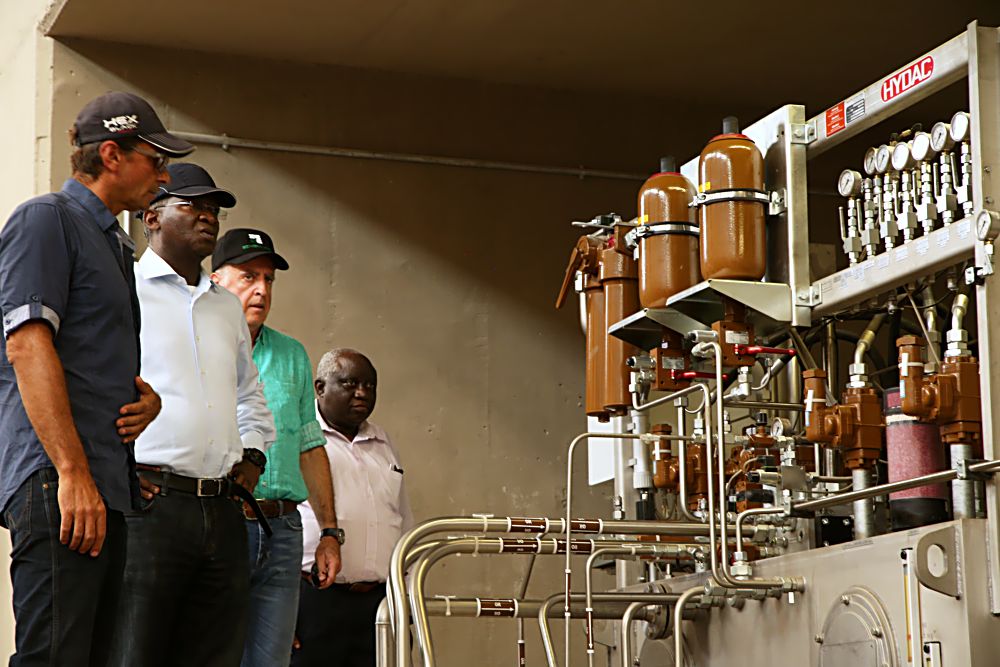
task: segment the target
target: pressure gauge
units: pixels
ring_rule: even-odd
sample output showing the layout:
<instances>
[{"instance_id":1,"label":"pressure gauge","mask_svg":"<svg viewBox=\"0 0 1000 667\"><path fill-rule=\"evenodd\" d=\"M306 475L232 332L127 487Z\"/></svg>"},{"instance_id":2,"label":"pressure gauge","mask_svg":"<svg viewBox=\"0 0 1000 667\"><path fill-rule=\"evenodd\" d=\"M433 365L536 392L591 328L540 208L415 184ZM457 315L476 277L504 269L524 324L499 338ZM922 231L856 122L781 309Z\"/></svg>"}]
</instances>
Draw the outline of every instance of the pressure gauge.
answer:
<instances>
[{"instance_id":1,"label":"pressure gauge","mask_svg":"<svg viewBox=\"0 0 1000 667\"><path fill-rule=\"evenodd\" d=\"M891 159L892 149L886 145L881 145L877 151L875 165L876 163L876 169L879 174L884 174L889 170Z\"/></svg>"},{"instance_id":2,"label":"pressure gauge","mask_svg":"<svg viewBox=\"0 0 1000 667\"><path fill-rule=\"evenodd\" d=\"M968 140L970 132L970 128L971 124L969 114L960 110L952 118L950 124L950 137L956 143Z\"/></svg>"},{"instance_id":3,"label":"pressure gauge","mask_svg":"<svg viewBox=\"0 0 1000 667\"><path fill-rule=\"evenodd\" d=\"M841 196L846 197L855 197L860 192L862 183L862 177L860 173L846 168L840 175L838 181L838 190Z\"/></svg>"},{"instance_id":4,"label":"pressure gauge","mask_svg":"<svg viewBox=\"0 0 1000 667\"><path fill-rule=\"evenodd\" d=\"M987 210L982 210L976 216L975 223L978 240L984 241L995 238L1000 230L1000 215Z\"/></svg>"},{"instance_id":5,"label":"pressure gauge","mask_svg":"<svg viewBox=\"0 0 1000 667\"><path fill-rule=\"evenodd\" d=\"M874 147L870 147L865 153L864 162L864 168L866 175L873 176L877 173L876 166L876 158L878 149Z\"/></svg>"},{"instance_id":6,"label":"pressure gauge","mask_svg":"<svg viewBox=\"0 0 1000 667\"><path fill-rule=\"evenodd\" d=\"M912 156L916 161L921 162L928 160L934 157L935 153L932 148L931 143L931 135L925 132L917 132L914 136L910 151Z\"/></svg>"},{"instance_id":7,"label":"pressure gauge","mask_svg":"<svg viewBox=\"0 0 1000 667\"><path fill-rule=\"evenodd\" d=\"M771 435L774 437L781 437L786 433L791 433L791 422L787 419L779 417L773 420L771 424Z\"/></svg>"},{"instance_id":8,"label":"pressure gauge","mask_svg":"<svg viewBox=\"0 0 1000 667\"><path fill-rule=\"evenodd\" d=\"M954 144L950 134L950 124L943 122L938 122L932 127L931 134L931 147L935 152L950 151Z\"/></svg>"},{"instance_id":9,"label":"pressure gauge","mask_svg":"<svg viewBox=\"0 0 1000 667\"><path fill-rule=\"evenodd\" d=\"M892 165L894 170L901 171L912 169L915 163L911 153L911 148L909 142L900 142L895 145L892 152Z\"/></svg>"}]
</instances>

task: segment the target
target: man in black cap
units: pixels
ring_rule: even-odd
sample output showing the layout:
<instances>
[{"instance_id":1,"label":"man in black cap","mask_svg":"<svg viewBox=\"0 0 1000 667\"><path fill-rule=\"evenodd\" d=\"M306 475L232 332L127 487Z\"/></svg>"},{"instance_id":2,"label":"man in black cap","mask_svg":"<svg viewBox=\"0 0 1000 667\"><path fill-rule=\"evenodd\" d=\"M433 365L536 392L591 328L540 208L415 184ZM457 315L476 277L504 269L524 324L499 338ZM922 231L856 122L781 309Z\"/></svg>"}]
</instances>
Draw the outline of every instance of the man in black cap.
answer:
<instances>
[{"instance_id":1,"label":"man in black cap","mask_svg":"<svg viewBox=\"0 0 1000 667\"><path fill-rule=\"evenodd\" d=\"M4 525L10 530L16 651L10 665L106 665L124 564L126 543L124 515L139 499L132 443L160 411L160 398L139 376L139 314L133 281L133 245L114 217L124 210L146 207L167 178L165 168L168 158L191 153L193 146L167 133L150 104L132 94L116 92L103 95L84 106L71 129L73 177L57 192L30 199L15 210L0 235L0 295L4 340L0 342L0 506Z\"/></svg>"},{"instance_id":2,"label":"man in black cap","mask_svg":"<svg viewBox=\"0 0 1000 667\"><path fill-rule=\"evenodd\" d=\"M143 511L128 514L128 554L112 662L122 667L169 665L238 666L244 645L249 580L246 531L242 511L231 497L241 491L248 498L267 462L263 452L274 439L274 427L251 356L251 339L238 299L211 281L200 263L215 249L220 210L236 204L233 194L216 186L208 172L195 164L170 165L170 185L162 188L142 217L149 245L136 266L136 286L142 309L141 372L162 394L161 416L137 439L135 454L147 504Z\"/></svg>"},{"instance_id":3,"label":"man in black cap","mask_svg":"<svg viewBox=\"0 0 1000 667\"><path fill-rule=\"evenodd\" d=\"M273 535L267 536L254 515L245 507L251 569L249 623L242 667L288 667L299 603L300 571L303 556L303 523L297 506L308 498L324 534L309 559L315 561L319 588L331 586L340 567L340 544L345 536L337 525L330 469L323 435L315 415L311 363L302 343L264 324L269 314L276 270L288 270L288 262L276 252L270 236L261 230L241 228L228 231L219 240L212 257L212 279L239 297L253 341L253 357L264 386L264 393L276 421L277 438L267 453L267 464L254 493L273 530Z\"/></svg>"}]
</instances>

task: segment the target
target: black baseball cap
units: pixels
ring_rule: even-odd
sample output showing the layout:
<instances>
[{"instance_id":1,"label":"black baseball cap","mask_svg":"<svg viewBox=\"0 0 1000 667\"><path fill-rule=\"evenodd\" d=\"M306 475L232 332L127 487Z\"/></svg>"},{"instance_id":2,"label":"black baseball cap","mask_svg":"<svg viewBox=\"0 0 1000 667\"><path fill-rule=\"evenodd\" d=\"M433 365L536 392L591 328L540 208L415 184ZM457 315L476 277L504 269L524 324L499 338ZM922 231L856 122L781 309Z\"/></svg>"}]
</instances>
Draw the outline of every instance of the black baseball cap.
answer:
<instances>
[{"instance_id":1,"label":"black baseball cap","mask_svg":"<svg viewBox=\"0 0 1000 667\"><path fill-rule=\"evenodd\" d=\"M175 163L168 166L167 171L171 181L165 186L161 186L157 194L152 200L151 204L172 196L189 198L207 195L215 195L219 205L224 208L231 208L236 205L236 198L232 193L224 189L218 188L209 173L202 167L193 163Z\"/></svg>"},{"instance_id":2,"label":"black baseball cap","mask_svg":"<svg viewBox=\"0 0 1000 667\"><path fill-rule=\"evenodd\" d=\"M272 256L276 269L287 270L289 266L286 260L275 252L271 237L263 231L246 228L236 228L228 231L218 239L212 258L211 266L214 271L227 264L241 264L261 256Z\"/></svg>"},{"instance_id":3,"label":"black baseball cap","mask_svg":"<svg viewBox=\"0 0 1000 667\"><path fill-rule=\"evenodd\" d=\"M124 92L109 92L90 101L79 113L74 123L75 135L75 144L79 146L102 141L136 137L147 142L166 155L173 157L182 157L190 153L195 149L193 145L167 132L151 105L139 96Z\"/></svg>"}]
</instances>

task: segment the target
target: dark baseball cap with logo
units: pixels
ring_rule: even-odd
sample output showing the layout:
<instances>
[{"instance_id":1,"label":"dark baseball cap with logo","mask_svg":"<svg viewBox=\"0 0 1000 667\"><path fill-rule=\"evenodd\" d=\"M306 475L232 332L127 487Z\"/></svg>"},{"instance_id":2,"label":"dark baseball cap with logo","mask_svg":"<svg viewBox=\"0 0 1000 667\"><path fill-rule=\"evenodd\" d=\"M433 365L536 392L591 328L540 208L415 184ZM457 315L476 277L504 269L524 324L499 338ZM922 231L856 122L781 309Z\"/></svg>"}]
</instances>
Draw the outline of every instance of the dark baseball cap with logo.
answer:
<instances>
[{"instance_id":1,"label":"dark baseball cap with logo","mask_svg":"<svg viewBox=\"0 0 1000 667\"><path fill-rule=\"evenodd\" d=\"M214 195L219 206L225 208L231 208L236 205L236 197L229 191L218 187L209 173L202 167L193 163L175 163L168 166L167 171L171 181L165 186L161 186L157 194L152 200L151 204L172 196L184 198L190 198L208 195Z\"/></svg>"},{"instance_id":2,"label":"dark baseball cap with logo","mask_svg":"<svg viewBox=\"0 0 1000 667\"><path fill-rule=\"evenodd\" d=\"M110 92L96 98L87 104L79 113L74 124L75 134L74 143L78 146L97 142L135 137L147 142L166 155L173 157L181 157L190 153L195 149L193 145L167 132L151 105L139 96L124 92Z\"/></svg>"},{"instance_id":3,"label":"dark baseball cap with logo","mask_svg":"<svg viewBox=\"0 0 1000 667\"><path fill-rule=\"evenodd\" d=\"M263 231L246 228L236 228L228 231L218 239L212 258L211 266L214 271L227 264L241 264L262 256L270 256L273 260L277 270L287 270L289 266L286 260L275 252L271 237Z\"/></svg>"}]
</instances>

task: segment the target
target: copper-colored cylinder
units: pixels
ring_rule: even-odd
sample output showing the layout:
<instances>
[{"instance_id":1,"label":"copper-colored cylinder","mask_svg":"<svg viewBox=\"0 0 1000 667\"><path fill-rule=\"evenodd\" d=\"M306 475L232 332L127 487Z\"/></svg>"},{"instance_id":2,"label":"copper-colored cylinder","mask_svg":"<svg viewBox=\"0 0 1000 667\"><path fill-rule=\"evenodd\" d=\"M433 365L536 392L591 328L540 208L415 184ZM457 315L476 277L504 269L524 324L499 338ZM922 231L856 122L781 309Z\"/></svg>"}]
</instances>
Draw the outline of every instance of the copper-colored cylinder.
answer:
<instances>
[{"instance_id":1,"label":"copper-colored cylinder","mask_svg":"<svg viewBox=\"0 0 1000 667\"><path fill-rule=\"evenodd\" d=\"M701 237L700 268L703 279L726 279L759 280L764 276L766 265L766 225L764 204L753 201L724 200L699 206ZM731 133L716 136L706 146L701 154L699 164L700 191L706 195L735 190L765 192L763 157L753 141L743 134Z\"/></svg>"},{"instance_id":2,"label":"copper-colored cylinder","mask_svg":"<svg viewBox=\"0 0 1000 667\"><path fill-rule=\"evenodd\" d=\"M653 175L643 184L638 196L639 222L644 231L639 240L639 283L640 303L645 308L662 308L670 296L700 282L696 212L689 206L695 195L695 188L689 180L679 173L672 171L665 171Z\"/></svg>"},{"instance_id":3,"label":"copper-colored cylinder","mask_svg":"<svg viewBox=\"0 0 1000 667\"><path fill-rule=\"evenodd\" d=\"M824 431L823 421L827 413L826 399L827 395L826 386L826 372L820 369L811 369L803 372L804 386L803 390L806 402L804 417L806 438L815 442L829 442L830 438Z\"/></svg>"},{"instance_id":4,"label":"copper-colored cylinder","mask_svg":"<svg viewBox=\"0 0 1000 667\"><path fill-rule=\"evenodd\" d=\"M610 326L635 313L638 309L637 267L634 259L619 252L613 248L602 250L600 277L604 292L605 310L605 322L603 330L606 334ZM604 406L607 411L614 414L624 414L632 405L631 396L628 390L630 371L625 362L628 357L636 355L640 350L616 337L606 336L604 383Z\"/></svg>"},{"instance_id":5,"label":"copper-colored cylinder","mask_svg":"<svg viewBox=\"0 0 1000 667\"><path fill-rule=\"evenodd\" d=\"M596 277L584 276L584 291L587 309L586 350L585 407L587 415L606 419L607 414L604 408L604 399L605 347L606 341L604 295L603 288Z\"/></svg>"}]
</instances>

